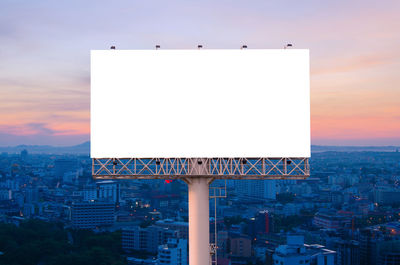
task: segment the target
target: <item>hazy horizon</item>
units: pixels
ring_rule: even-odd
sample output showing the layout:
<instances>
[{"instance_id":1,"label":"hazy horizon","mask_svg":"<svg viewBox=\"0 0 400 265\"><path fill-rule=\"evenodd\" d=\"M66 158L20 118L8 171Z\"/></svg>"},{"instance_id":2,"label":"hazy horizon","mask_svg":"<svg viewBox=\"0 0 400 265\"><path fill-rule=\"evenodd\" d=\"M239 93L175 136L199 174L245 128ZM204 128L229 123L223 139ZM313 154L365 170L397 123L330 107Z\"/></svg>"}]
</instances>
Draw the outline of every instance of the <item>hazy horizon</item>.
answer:
<instances>
[{"instance_id":1,"label":"hazy horizon","mask_svg":"<svg viewBox=\"0 0 400 265\"><path fill-rule=\"evenodd\" d=\"M331 147L400 147L400 144L396 145L397 144L383 144L379 145L357 144L347 144L349 145L344 144L340 145L341 144L321 144L311 143L311 146ZM90 144L90 140L89 140L81 142L66 145L62 145L42 144L26 144L22 143L13 145L1 145L0 143L0 147L4 148L5 147L29 146L42 146L61 147L66 147L77 146L82 145L88 143Z\"/></svg>"}]
</instances>

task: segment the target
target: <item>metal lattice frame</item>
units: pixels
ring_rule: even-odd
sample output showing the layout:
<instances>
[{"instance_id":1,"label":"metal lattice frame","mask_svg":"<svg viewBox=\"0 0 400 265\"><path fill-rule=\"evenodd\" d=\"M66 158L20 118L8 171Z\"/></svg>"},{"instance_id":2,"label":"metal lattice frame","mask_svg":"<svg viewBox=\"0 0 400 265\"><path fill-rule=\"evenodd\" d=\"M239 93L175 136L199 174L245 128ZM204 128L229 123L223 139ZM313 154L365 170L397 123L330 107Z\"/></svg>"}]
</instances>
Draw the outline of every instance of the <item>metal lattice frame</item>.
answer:
<instances>
[{"instance_id":1,"label":"metal lattice frame","mask_svg":"<svg viewBox=\"0 0 400 265\"><path fill-rule=\"evenodd\" d=\"M309 166L309 158L280 158L92 158L92 174L95 179L190 179L190 177L202 177L207 176L214 179L304 179L308 177L310 173Z\"/></svg>"}]
</instances>

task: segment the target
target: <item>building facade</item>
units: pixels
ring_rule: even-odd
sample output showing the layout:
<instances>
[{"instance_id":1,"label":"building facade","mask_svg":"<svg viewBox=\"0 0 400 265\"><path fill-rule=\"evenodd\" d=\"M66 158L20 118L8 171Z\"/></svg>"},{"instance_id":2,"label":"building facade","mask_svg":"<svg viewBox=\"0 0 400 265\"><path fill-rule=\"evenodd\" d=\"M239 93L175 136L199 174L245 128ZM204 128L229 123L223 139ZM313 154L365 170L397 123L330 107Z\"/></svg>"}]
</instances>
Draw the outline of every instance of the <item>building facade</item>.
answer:
<instances>
[{"instance_id":1,"label":"building facade","mask_svg":"<svg viewBox=\"0 0 400 265\"><path fill-rule=\"evenodd\" d=\"M280 245L275 249L275 253L273 255L273 264L280 265L305 265L309 264L316 265L334 265L336 252L327 249L321 245L310 245L304 244L304 237L300 235L288 235L287 238L287 243L284 245Z\"/></svg>"},{"instance_id":2,"label":"building facade","mask_svg":"<svg viewBox=\"0 0 400 265\"><path fill-rule=\"evenodd\" d=\"M188 259L187 250L188 246L187 241L186 239L183 239L169 238L167 244L161 245L159 246L158 251L158 264L161 265L187 265L188 263Z\"/></svg>"},{"instance_id":3,"label":"building facade","mask_svg":"<svg viewBox=\"0 0 400 265\"><path fill-rule=\"evenodd\" d=\"M146 251L152 253L156 253L159 246L167 243L169 238L174 238L177 236L177 232L169 229L155 226L151 226L144 228L138 226L133 227L125 228L122 231L122 246L125 251L135 250L138 251Z\"/></svg>"},{"instance_id":4,"label":"building facade","mask_svg":"<svg viewBox=\"0 0 400 265\"><path fill-rule=\"evenodd\" d=\"M110 226L114 224L115 212L115 204L111 202L82 202L78 203L73 203L71 207L71 223L74 228L85 229L90 229L99 228L105 226Z\"/></svg>"},{"instance_id":5,"label":"building facade","mask_svg":"<svg viewBox=\"0 0 400 265\"><path fill-rule=\"evenodd\" d=\"M277 191L277 184L276 180L235 180L235 191L238 196L247 198L256 199L270 199L275 200Z\"/></svg>"}]
</instances>

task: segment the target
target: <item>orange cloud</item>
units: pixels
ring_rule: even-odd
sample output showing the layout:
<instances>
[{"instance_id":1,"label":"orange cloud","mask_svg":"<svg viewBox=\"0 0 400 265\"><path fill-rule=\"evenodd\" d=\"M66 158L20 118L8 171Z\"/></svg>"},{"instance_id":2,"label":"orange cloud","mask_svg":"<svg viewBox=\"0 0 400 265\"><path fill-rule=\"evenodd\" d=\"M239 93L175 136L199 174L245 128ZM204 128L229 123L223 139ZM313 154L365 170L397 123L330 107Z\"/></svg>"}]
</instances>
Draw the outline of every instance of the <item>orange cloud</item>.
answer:
<instances>
[{"instance_id":1,"label":"orange cloud","mask_svg":"<svg viewBox=\"0 0 400 265\"><path fill-rule=\"evenodd\" d=\"M358 71L377 66L381 66L387 64L396 63L399 61L400 57L399 53L397 52L392 54L388 53L370 54L360 56L360 55L352 57L337 58L323 61L314 66L311 71L311 75L319 75Z\"/></svg>"}]
</instances>

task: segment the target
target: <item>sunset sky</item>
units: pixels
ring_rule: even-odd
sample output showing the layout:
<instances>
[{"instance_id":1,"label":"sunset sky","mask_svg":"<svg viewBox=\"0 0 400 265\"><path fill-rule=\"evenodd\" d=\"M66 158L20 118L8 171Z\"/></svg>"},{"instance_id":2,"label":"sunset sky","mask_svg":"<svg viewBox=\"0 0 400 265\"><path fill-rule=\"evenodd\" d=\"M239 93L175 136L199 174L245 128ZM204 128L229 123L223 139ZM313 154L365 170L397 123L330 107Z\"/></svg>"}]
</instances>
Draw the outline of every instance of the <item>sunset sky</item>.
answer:
<instances>
[{"instance_id":1,"label":"sunset sky","mask_svg":"<svg viewBox=\"0 0 400 265\"><path fill-rule=\"evenodd\" d=\"M400 0L394 0L352 0L323 1L319 0L230 0L182 0L102 1L62 0L58 1L28 0L0 0L0 146L28 144L73 145L89 140L90 126L90 73L89 55L91 49L107 49L113 44L119 49L153 49L157 43L163 48L194 48L200 43L206 48L238 48L244 43L250 48L282 48L285 43L293 43L296 48L309 48L311 56L311 119L312 143L322 145L400 145Z\"/></svg>"}]
</instances>

